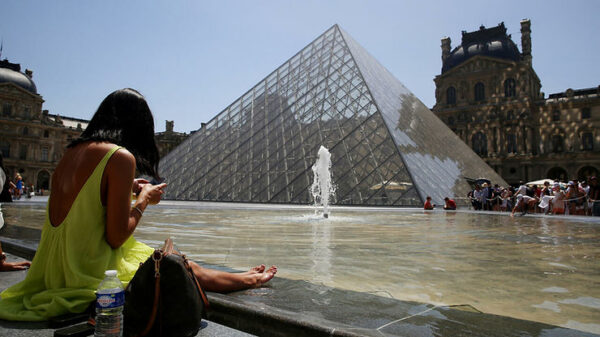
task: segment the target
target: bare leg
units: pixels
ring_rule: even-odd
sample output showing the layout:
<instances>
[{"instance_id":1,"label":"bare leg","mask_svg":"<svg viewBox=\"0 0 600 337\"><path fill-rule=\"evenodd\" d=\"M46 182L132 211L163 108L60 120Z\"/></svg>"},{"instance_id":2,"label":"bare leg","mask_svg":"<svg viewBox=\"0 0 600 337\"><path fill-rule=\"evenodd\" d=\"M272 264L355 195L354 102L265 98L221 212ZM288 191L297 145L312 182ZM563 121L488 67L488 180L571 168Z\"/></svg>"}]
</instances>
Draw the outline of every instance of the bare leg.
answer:
<instances>
[{"instance_id":1,"label":"bare leg","mask_svg":"<svg viewBox=\"0 0 600 337\"><path fill-rule=\"evenodd\" d=\"M207 291L218 292L222 293L259 287L273 278L277 271L277 267L273 266L266 270L264 265L257 266L246 272L242 273L232 273L205 268L201 267L195 263L191 262L192 269L199 281L203 289Z\"/></svg>"}]
</instances>

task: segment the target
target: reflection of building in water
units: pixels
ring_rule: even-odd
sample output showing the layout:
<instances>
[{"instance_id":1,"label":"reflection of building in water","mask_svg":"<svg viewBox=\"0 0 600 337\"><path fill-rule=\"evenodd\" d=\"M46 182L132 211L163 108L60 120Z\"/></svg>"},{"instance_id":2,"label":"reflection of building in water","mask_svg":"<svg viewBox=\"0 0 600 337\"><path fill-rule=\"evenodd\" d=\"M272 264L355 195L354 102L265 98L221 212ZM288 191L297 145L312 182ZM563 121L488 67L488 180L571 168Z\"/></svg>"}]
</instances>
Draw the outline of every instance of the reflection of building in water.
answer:
<instances>
[{"instance_id":1,"label":"reflection of building in water","mask_svg":"<svg viewBox=\"0 0 600 337\"><path fill-rule=\"evenodd\" d=\"M436 103L433 110L450 128L509 183L516 183L520 180L530 181L542 178L583 179L591 175L599 175L600 165L600 87L577 90L568 89L563 93L551 94L546 98L541 91L541 83L532 66L532 54L530 20L522 20L521 25L521 53L506 31L504 24L489 28L482 27L476 32L463 32L461 44L451 50L451 42L449 38L442 39L442 73L435 78L436 88Z\"/></svg>"},{"instance_id":2,"label":"reflection of building in water","mask_svg":"<svg viewBox=\"0 0 600 337\"><path fill-rule=\"evenodd\" d=\"M42 189L48 190L52 174L56 165L62 156L66 145L73 139L77 137L87 125L88 121L51 114L46 110L42 110L42 105L44 101L38 92L35 84L32 79L34 73L28 69L22 74L20 65L1 60L0 68L0 150L4 159L4 164L7 169L7 173L13 180L15 173L20 173L25 183L29 186L33 184L36 190Z\"/></svg>"},{"instance_id":3,"label":"reflection of building in water","mask_svg":"<svg viewBox=\"0 0 600 337\"><path fill-rule=\"evenodd\" d=\"M20 65L12 63L3 59L0 63L0 148L9 177L13 179L16 173L20 173L27 186L33 185L36 190L48 190L53 172L70 141L78 137L87 126L89 121L75 118L51 114L46 110L42 110L43 98L38 92L35 84L32 79L34 73L28 69L22 74ZM173 131L173 121L167 121L167 131L155 134L161 157L184 140L189 135Z\"/></svg>"},{"instance_id":4,"label":"reflection of building in water","mask_svg":"<svg viewBox=\"0 0 600 337\"><path fill-rule=\"evenodd\" d=\"M310 204L312 200L309 191L313 177L311 168L322 145L331 153L332 166L331 171L336 190L333 203L351 205L388 205L411 206L420 205L428 194L439 204L445 196L465 196L470 187L465 178L489 177L501 182L501 178L464 144L420 101L342 29L336 24L232 103L161 160L160 170L171 185L164 197L171 199Z\"/></svg>"}]
</instances>

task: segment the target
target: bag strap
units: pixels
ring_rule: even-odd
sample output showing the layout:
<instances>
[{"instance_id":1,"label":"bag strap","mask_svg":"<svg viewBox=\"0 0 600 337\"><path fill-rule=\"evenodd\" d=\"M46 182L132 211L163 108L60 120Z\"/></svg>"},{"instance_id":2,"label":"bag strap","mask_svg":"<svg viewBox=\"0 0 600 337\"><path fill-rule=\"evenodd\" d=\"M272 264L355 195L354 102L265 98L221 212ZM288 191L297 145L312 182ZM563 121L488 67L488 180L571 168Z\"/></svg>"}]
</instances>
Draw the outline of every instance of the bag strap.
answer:
<instances>
[{"instance_id":1,"label":"bag strap","mask_svg":"<svg viewBox=\"0 0 600 337\"><path fill-rule=\"evenodd\" d=\"M210 307L207 297L202 288L190 265L186 256L177 251L174 247L173 241L171 238L167 238L164 245L162 250L164 253L164 255L171 254L179 255L183 258L185 266L196 285L196 287L204 303L206 309L208 310Z\"/></svg>"},{"instance_id":2,"label":"bag strap","mask_svg":"<svg viewBox=\"0 0 600 337\"><path fill-rule=\"evenodd\" d=\"M162 252L164 252L164 255L172 254L176 254L178 253L174 248L173 240L171 238L167 238L165 241L164 246L163 244Z\"/></svg>"},{"instance_id":3,"label":"bag strap","mask_svg":"<svg viewBox=\"0 0 600 337\"><path fill-rule=\"evenodd\" d=\"M147 325L144 329L140 334L140 336L144 336L148 334L152 328L154 324L157 314L159 304L160 292L160 261L162 260L164 252L155 248L154 254L153 252L152 258L155 263L155 276L154 274L155 281L155 285L154 300L151 313L150 318ZM171 243L171 249L172 247L172 241Z\"/></svg>"},{"instance_id":4,"label":"bag strap","mask_svg":"<svg viewBox=\"0 0 600 337\"><path fill-rule=\"evenodd\" d=\"M196 285L196 287L201 297L204 304L206 310L210 310L210 305L206 295L203 290L201 286L188 261L188 260L185 255L183 255L184 263L189 273L194 281Z\"/></svg>"}]
</instances>

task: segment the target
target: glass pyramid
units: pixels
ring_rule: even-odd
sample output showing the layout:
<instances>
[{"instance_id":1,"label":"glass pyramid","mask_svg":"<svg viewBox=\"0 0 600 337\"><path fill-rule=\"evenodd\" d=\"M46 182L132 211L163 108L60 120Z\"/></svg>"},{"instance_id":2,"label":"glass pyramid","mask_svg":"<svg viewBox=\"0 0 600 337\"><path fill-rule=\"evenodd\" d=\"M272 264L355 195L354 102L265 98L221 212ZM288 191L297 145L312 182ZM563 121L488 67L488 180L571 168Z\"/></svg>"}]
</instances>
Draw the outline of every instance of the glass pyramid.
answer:
<instances>
[{"instance_id":1,"label":"glass pyramid","mask_svg":"<svg viewBox=\"0 0 600 337\"><path fill-rule=\"evenodd\" d=\"M383 205L420 206L428 195L441 205L444 197L465 197L470 188L466 178L484 177L501 184L506 183L419 100L342 29L334 25L212 119L161 160L158 170L169 184L165 199L275 203L313 203L309 190L313 179L311 167L315 163L319 147L323 145L331 152L333 181L337 189L332 203L340 205Z\"/></svg>"}]
</instances>

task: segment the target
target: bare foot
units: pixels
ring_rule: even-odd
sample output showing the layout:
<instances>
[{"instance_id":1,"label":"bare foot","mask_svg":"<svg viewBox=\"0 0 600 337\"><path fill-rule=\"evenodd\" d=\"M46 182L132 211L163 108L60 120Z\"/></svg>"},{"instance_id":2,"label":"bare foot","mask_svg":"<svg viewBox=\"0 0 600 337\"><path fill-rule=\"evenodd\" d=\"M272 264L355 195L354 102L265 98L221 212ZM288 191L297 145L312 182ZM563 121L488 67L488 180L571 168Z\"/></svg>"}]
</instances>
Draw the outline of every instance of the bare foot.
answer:
<instances>
[{"instance_id":1,"label":"bare foot","mask_svg":"<svg viewBox=\"0 0 600 337\"><path fill-rule=\"evenodd\" d=\"M271 266L270 268L262 273L258 282L257 286L260 286L265 283L269 281L274 277L277 272L277 267L275 266Z\"/></svg>"},{"instance_id":2,"label":"bare foot","mask_svg":"<svg viewBox=\"0 0 600 337\"><path fill-rule=\"evenodd\" d=\"M28 261L24 261L26 262L17 262L11 263L5 262L0 264L0 271L11 271L24 270L30 267L31 263Z\"/></svg>"},{"instance_id":3,"label":"bare foot","mask_svg":"<svg viewBox=\"0 0 600 337\"><path fill-rule=\"evenodd\" d=\"M264 264L262 264L258 266L252 268L248 271L246 273L250 274L263 273L266 267Z\"/></svg>"}]
</instances>

